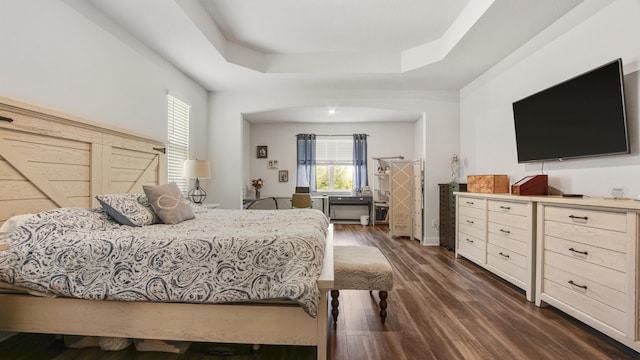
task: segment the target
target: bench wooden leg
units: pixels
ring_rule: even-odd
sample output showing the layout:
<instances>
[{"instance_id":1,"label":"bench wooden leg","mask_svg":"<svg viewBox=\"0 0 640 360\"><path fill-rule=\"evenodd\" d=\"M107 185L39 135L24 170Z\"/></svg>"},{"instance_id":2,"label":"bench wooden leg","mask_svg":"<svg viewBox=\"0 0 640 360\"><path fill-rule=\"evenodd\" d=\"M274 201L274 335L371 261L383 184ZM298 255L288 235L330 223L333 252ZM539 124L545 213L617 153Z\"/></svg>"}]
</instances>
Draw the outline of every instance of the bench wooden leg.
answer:
<instances>
[{"instance_id":1,"label":"bench wooden leg","mask_svg":"<svg viewBox=\"0 0 640 360\"><path fill-rule=\"evenodd\" d=\"M331 301L332 311L331 311L333 319L334 324L333 325L334 330L336 330L337 326L337 318L339 314L339 309L338 311L339 303L339 299L338 301L339 295L339 291L337 290L331 290L331 296L332 300Z\"/></svg>"},{"instance_id":2,"label":"bench wooden leg","mask_svg":"<svg viewBox=\"0 0 640 360\"><path fill-rule=\"evenodd\" d=\"M387 303L386 298L387 300L388 295L387 291L379 291L380 303L379 301L380 311L380 315L382 324L384 324L386 319L387 313L386 309L387 307Z\"/></svg>"}]
</instances>

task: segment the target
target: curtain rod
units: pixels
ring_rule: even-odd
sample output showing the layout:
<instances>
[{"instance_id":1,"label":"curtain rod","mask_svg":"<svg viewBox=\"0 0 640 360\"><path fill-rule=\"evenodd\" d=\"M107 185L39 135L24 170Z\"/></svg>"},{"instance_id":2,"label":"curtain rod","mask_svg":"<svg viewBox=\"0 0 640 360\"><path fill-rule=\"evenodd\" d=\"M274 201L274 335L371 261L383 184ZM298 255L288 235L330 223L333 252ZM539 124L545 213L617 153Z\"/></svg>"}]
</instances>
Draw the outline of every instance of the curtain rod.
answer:
<instances>
[{"instance_id":1,"label":"curtain rod","mask_svg":"<svg viewBox=\"0 0 640 360\"><path fill-rule=\"evenodd\" d=\"M352 136L356 134L312 134L316 136L333 137ZM297 134L294 136L302 135L306 135L304 134ZM371 136L368 134L363 134L363 135L367 136Z\"/></svg>"},{"instance_id":2,"label":"curtain rod","mask_svg":"<svg viewBox=\"0 0 640 360\"><path fill-rule=\"evenodd\" d=\"M371 158L375 160L392 159L399 159L403 160L404 158L404 156L390 156L388 157L373 157Z\"/></svg>"}]
</instances>

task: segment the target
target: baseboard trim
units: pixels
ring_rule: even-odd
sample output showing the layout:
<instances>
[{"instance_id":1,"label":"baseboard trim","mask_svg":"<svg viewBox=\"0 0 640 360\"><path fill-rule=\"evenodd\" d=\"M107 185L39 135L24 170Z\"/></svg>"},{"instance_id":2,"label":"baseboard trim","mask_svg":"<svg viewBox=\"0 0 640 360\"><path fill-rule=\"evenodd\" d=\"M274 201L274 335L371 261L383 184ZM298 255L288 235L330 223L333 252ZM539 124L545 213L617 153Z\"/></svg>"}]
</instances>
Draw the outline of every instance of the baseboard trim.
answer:
<instances>
[{"instance_id":1,"label":"baseboard trim","mask_svg":"<svg viewBox=\"0 0 640 360\"><path fill-rule=\"evenodd\" d=\"M421 243L423 246L439 246L439 237L428 237L424 239L423 240Z\"/></svg>"}]
</instances>

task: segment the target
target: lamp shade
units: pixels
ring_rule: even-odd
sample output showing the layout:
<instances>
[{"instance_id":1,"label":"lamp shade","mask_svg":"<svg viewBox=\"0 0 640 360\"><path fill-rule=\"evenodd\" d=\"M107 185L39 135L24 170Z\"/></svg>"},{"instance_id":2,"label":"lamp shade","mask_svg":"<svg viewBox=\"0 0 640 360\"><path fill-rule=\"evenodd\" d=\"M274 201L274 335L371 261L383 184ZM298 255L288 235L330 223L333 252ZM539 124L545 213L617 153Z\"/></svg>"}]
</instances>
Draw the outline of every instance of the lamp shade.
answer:
<instances>
[{"instance_id":1,"label":"lamp shade","mask_svg":"<svg viewBox=\"0 0 640 360\"><path fill-rule=\"evenodd\" d=\"M184 168L183 177L188 178L200 178L205 179L210 178L210 170L209 161L205 160L186 160L184 163Z\"/></svg>"}]
</instances>

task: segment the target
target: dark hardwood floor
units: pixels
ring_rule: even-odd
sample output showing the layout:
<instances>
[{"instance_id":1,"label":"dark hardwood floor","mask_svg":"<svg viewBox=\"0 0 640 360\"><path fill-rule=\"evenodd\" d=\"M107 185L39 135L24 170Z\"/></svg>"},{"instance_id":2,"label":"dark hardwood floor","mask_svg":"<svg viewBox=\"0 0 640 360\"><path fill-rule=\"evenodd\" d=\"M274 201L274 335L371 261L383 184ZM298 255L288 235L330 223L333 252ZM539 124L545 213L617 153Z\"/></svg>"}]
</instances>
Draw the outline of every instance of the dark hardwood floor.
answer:
<instances>
[{"instance_id":1,"label":"dark hardwood floor","mask_svg":"<svg viewBox=\"0 0 640 360\"><path fill-rule=\"evenodd\" d=\"M368 291L342 291L340 297L340 314L336 330L329 329L329 358L337 360L386 359L640 359L640 355L579 322L550 307L538 308L532 303L527 302L523 292L464 259L455 259L454 254L442 248L421 246L418 242L403 238L389 238L387 227L336 224L334 245L371 245L379 247L392 263L394 270L394 289L389 293L386 325L380 323L377 306L377 294L370 296ZM105 352L96 348L80 349L67 349L51 335L33 334L20 334L0 343L0 359L7 359L204 359L315 359L315 347L263 346L258 352L252 352L249 345L195 344L184 354L137 353L133 347L117 352Z\"/></svg>"}]
</instances>

